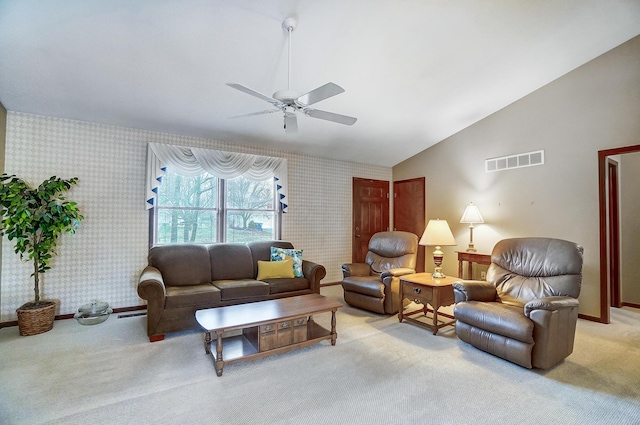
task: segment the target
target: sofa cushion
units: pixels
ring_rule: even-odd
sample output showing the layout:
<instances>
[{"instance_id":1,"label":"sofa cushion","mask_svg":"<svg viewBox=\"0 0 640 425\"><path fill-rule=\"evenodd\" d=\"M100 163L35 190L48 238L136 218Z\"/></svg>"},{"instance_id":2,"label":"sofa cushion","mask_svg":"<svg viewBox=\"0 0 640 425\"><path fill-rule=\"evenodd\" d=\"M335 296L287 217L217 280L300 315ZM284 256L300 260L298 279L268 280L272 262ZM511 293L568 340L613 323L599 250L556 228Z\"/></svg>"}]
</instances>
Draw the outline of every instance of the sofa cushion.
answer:
<instances>
[{"instance_id":1,"label":"sofa cushion","mask_svg":"<svg viewBox=\"0 0 640 425\"><path fill-rule=\"evenodd\" d=\"M221 243L209 245L209 251L211 266L211 280L253 279L255 276L253 268L253 262L250 249L245 243Z\"/></svg>"},{"instance_id":2,"label":"sofa cushion","mask_svg":"<svg viewBox=\"0 0 640 425\"><path fill-rule=\"evenodd\" d=\"M303 259L302 256L303 250L289 249L281 248L272 246L270 249L270 261L280 261L285 260L289 258L293 260L293 272L295 277L303 277L302 267L302 263Z\"/></svg>"},{"instance_id":3,"label":"sofa cushion","mask_svg":"<svg viewBox=\"0 0 640 425\"><path fill-rule=\"evenodd\" d=\"M197 244L175 244L171 245L159 245L151 248L148 255L148 259L149 265L155 267L161 272L163 281L167 287L173 286L194 285L209 283L211 282L211 269L209 253L205 245Z\"/></svg>"},{"instance_id":4,"label":"sofa cushion","mask_svg":"<svg viewBox=\"0 0 640 425\"><path fill-rule=\"evenodd\" d=\"M256 297L269 295L269 283L251 279L235 279L233 280L219 280L213 281L213 285L220 289L221 293L221 300L227 300Z\"/></svg>"},{"instance_id":5,"label":"sofa cushion","mask_svg":"<svg viewBox=\"0 0 640 425\"><path fill-rule=\"evenodd\" d=\"M203 305L211 306L219 304L221 296L220 290L211 284L172 286L166 287L166 299L165 308L173 308Z\"/></svg>"},{"instance_id":6,"label":"sofa cushion","mask_svg":"<svg viewBox=\"0 0 640 425\"><path fill-rule=\"evenodd\" d=\"M524 308L509 305L498 302L483 302L471 301L457 303L454 308L454 315L458 321L464 322L479 329L530 344L534 343L533 335L534 323L524 315Z\"/></svg>"},{"instance_id":7,"label":"sofa cushion","mask_svg":"<svg viewBox=\"0 0 640 425\"><path fill-rule=\"evenodd\" d=\"M294 291L305 290L310 289L310 285L309 281L305 278L298 278L294 277L292 278L280 278L264 279L264 282L268 283L270 288L270 294L277 294Z\"/></svg>"},{"instance_id":8,"label":"sofa cushion","mask_svg":"<svg viewBox=\"0 0 640 425\"><path fill-rule=\"evenodd\" d=\"M294 278L293 267L293 261L290 257L290 259L282 261L258 261L258 272L257 279L262 281L266 279L273 278Z\"/></svg>"}]
</instances>

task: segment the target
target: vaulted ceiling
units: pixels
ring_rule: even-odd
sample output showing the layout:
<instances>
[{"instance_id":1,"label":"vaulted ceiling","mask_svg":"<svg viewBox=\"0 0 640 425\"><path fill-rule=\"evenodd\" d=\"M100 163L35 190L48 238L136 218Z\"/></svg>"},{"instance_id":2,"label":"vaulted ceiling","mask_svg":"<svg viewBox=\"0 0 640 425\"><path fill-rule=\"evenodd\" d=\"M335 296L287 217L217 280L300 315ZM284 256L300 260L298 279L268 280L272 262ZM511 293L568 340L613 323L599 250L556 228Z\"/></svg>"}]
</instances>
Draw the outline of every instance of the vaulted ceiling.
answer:
<instances>
[{"instance_id":1,"label":"vaulted ceiling","mask_svg":"<svg viewBox=\"0 0 640 425\"><path fill-rule=\"evenodd\" d=\"M640 33L640 0L320 0L0 0L0 101L9 110L206 138L248 145L265 146L322 157L393 166L504 107L626 41ZM288 41L281 22L288 17L295 17L298 24L292 34L290 87L301 94L332 81L346 90L312 107L358 118L352 127L298 114L298 133L285 135L282 112L232 119L228 117L273 109L271 104L225 85L236 82L269 96L288 86Z\"/></svg>"}]
</instances>

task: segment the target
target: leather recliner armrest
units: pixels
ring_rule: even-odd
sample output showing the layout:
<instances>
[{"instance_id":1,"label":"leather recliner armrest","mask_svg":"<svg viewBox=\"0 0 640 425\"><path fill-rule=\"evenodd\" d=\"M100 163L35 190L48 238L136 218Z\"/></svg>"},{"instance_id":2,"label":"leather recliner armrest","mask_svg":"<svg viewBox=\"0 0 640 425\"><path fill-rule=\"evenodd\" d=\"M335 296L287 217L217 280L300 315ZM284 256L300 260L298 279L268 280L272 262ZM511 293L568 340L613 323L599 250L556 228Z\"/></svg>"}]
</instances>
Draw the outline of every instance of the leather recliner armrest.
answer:
<instances>
[{"instance_id":1,"label":"leather recliner armrest","mask_svg":"<svg viewBox=\"0 0 640 425\"><path fill-rule=\"evenodd\" d=\"M398 277L404 275L411 274L415 273L415 269L409 268L394 268L382 272L380 276L382 281L383 280L387 277Z\"/></svg>"},{"instance_id":2,"label":"leather recliner armrest","mask_svg":"<svg viewBox=\"0 0 640 425\"><path fill-rule=\"evenodd\" d=\"M166 288L160 271L156 268L148 265L142 272L140 276L137 288L137 292L140 297L148 301L156 299L157 300L162 299L163 301L166 296Z\"/></svg>"},{"instance_id":3,"label":"leather recliner armrest","mask_svg":"<svg viewBox=\"0 0 640 425\"><path fill-rule=\"evenodd\" d=\"M531 300L524 305L524 313L526 317L530 317L531 312L535 310L544 310L553 311L568 308L574 308L579 306L579 300L572 297L564 296L554 296L552 297L547 297Z\"/></svg>"},{"instance_id":4,"label":"leather recliner armrest","mask_svg":"<svg viewBox=\"0 0 640 425\"><path fill-rule=\"evenodd\" d=\"M485 281L467 280L461 280L453 283L454 294L456 303L464 301L473 301L490 302L495 301L497 294L495 286Z\"/></svg>"},{"instance_id":5,"label":"leather recliner armrest","mask_svg":"<svg viewBox=\"0 0 640 425\"><path fill-rule=\"evenodd\" d=\"M343 277L356 276L367 276L371 275L371 269L368 263L347 263L342 265Z\"/></svg>"}]
</instances>

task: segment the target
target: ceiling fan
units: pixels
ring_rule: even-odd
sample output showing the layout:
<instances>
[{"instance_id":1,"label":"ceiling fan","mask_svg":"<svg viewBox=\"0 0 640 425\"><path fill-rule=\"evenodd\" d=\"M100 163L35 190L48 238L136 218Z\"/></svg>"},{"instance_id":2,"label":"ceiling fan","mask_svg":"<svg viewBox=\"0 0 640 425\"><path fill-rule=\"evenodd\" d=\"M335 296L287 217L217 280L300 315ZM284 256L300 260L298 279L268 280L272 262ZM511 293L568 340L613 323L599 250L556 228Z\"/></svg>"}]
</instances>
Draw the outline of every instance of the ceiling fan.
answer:
<instances>
[{"instance_id":1,"label":"ceiling fan","mask_svg":"<svg viewBox=\"0 0 640 425\"><path fill-rule=\"evenodd\" d=\"M293 133L297 132L297 121L296 112L301 112L310 117L321 119L347 125L353 125L357 120L357 118L316 109L310 108L309 106L346 91L335 83L330 82L311 91L305 94L300 95L299 92L290 89L291 59L291 35L297 25L297 21L293 18L288 18L283 21L282 27L287 31L289 40L288 71L287 89L277 91L270 97L238 83L227 83L228 86L268 102L276 108L232 117L229 118L236 118L280 112L284 113L284 128L286 133Z\"/></svg>"}]
</instances>

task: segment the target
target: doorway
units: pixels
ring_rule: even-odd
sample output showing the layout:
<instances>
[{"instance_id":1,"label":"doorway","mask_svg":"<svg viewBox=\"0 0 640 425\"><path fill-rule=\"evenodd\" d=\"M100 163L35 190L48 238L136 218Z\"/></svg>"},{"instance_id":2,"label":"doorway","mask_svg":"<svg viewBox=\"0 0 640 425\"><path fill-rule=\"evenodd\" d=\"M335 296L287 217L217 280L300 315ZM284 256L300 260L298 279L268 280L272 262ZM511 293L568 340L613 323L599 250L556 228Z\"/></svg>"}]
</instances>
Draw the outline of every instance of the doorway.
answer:
<instances>
[{"instance_id":1,"label":"doorway","mask_svg":"<svg viewBox=\"0 0 640 425\"><path fill-rule=\"evenodd\" d=\"M618 250L620 244L619 237L620 233L619 229L617 221L619 214L619 206L618 191L619 181L618 170L616 161L611 160L611 156L640 152L640 145L630 146L598 151L599 208L600 269L600 314L599 321L603 323L610 323L610 308L614 302L619 305L625 304L620 297L619 277L616 284L616 275L619 276L620 264L620 254ZM608 220L609 215L616 218L613 220Z\"/></svg>"}]
</instances>

